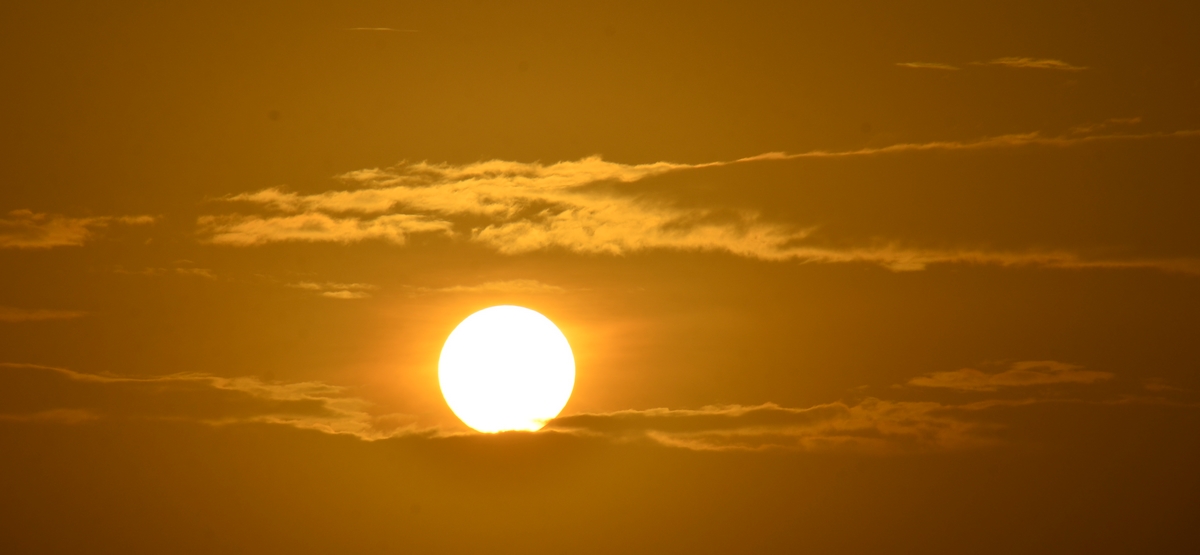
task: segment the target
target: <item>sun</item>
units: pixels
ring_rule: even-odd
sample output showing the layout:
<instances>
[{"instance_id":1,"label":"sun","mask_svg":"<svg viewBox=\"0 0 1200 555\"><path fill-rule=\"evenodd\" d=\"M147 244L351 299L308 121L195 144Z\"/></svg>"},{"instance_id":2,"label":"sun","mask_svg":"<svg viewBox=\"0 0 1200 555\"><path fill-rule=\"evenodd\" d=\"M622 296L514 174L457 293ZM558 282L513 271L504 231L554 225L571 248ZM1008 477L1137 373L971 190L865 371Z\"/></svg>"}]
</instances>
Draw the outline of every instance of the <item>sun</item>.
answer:
<instances>
[{"instance_id":1,"label":"sun","mask_svg":"<svg viewBox=\"0 0 1200 555\"><path fill-rule=\"evenodd\" d=\"M451 409L466 425L478 431L488 433L515 430L536 431L563 409L573 390L575 375L574 357L566 338L554 323L536 311L517 306L504 305L487 308L470 315L453 330L444 344L439 361L439 381L443 395Z\"/></svg>"}]
</instances>

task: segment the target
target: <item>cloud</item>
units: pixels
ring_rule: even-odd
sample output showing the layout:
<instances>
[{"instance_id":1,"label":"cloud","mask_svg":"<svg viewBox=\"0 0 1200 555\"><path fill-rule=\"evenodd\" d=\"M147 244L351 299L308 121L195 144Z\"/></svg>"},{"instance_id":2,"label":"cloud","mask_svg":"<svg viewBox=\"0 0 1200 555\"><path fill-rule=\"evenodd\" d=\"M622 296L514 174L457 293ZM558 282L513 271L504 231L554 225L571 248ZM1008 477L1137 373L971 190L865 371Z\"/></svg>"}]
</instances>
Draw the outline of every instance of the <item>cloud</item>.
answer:
<instances>
[{"instance_id":1,"label":"cloud","mask_svg":"<svg viewBox=\"0 0 1200 555\"><path fill-rule=\"evenodd\" d=\"M388 170L370 170L345 174L342 179L368 188L303 196L274 189L233 196L227 200L256 203L276 210L301 214L266 218L237 216L200 221L215 243L250 245L293 238L291 230L301 225L288 224L286 233L262 230L266 222L312 220L320 224L306 223L306 239L349 242L379 235L361 230L379 220L401 216L380 216L373 219L333 218L326 213L377 214L399 206L444 217L483 217L499 221L471 230L471 239L509 255L551 248L563 248L574 252L617 255L653 248L729 252L750 256L772 256L779 248L804 236L805 232L786 225L761 222L756 213L686 208L588 189L602 182L634 182L653 175L702 166L667 163L625 165L591 157L576 161L550 164L489 161L461 166L414 164ZM410 231L450 231L450 222L407 215L427 227Z\"/></svg>"},{"instance_id":2,"label":"cloud","mask_svg":"<svg viewBox=\"0 0 1200 555\"><path fill-rule=\"evenodd\" d=\"M1044 69L1066 71L1080 71L1088 69L1087 67L1077 66L1056 59L1037 59L1025 57L1004 57L985 62L972 62L972 65L995 65L1014 68ZM915 69L924 69L950 71L956 71L962 69L950 64L931 62L901 62L894 65L901 67Z\"/></svg>"},{"instance_id":3,"label":"cloud","mask_svg":"<svg viewBox=\"0 0 1200 555\"><path fill-rule=\"evenodd\" d=\"M997 373L986 373L976 369L968 368L946 372L937 372L909 380L908 385L937 388L945 388L966 391L996 391L1003 388L1008 388L1058 384L1088 384L1113 378L1113 373L1106 372L1083 370L1081 366L1054 361L1024 361L1011 364L1008 370Z\"/></svg>"},{"instance_id":4,"label":"cloud","mask_svg":"<svg viewBox=\"0 0 1200 555\"><path fill-rule=\"evenodd\" d=\"M1052 70L1071 71L1080 71L1088 69L1087 67L1073 65L1060 60L1050 59L1037 59L1025 57L1003 57L984 63L988 65L997 65L1014 68L1048 69Z\"/></svg>"},{"instance_id":5,"label":"cloud","mask_svg":"<svg viewBox=\"0 0 1200 555\"><path fill-rule=\"evenodd\" d=\"M148 267L141 270L129 270L119 267L113 270L115 273L127 275L140 275L153 277L167 275L176 275L202 277L208 279L218 279L211 269L204 268L196 268L178 267L172 268Z\"/></svg>"},{"instance_id":6,"label":"cloud","mask_svg":"<svg viewBox=\"0 0 1200 555\"><path fill-rule=\"evenodd\" d=\"M132 377L83 373L56 367L28 364L0 363L0 421L49 421L71 424L100 419L162 419L194 421L209 424L270 423L337 434L347 434L370 440L386 438L413 432L410 419L402 415L372 415L366 401L348 395L345 388L314 381L291 383L268 382L252 377L228 378L196 373L187 373L153 377Z\"/></svg>"},{"instance_id":7,"label":"cloud","mask_svg":"<svg viewBox=\"0 0 1200 555\"><path fill-rule=\"evenodd\" d=\"M1190 391L1186 389L1168 384L1163 378L1149 378L1143 381L1143 387L1145 390L1157 393L1173 392L1180 393L1186 393Z\"/></svg>"},{"instance_id":8,"label":"cloud","mask_svg":"<svg viewBox=\"0 0 1200 555\"><path fill-rule=\"evenodd\" d=\"M364 292L358 291L338 290L340 291L326 291L321 293L322 296L329 298L341 299L345 300L369 298L370 294Z\"/></svg>"},{"instance_id":9,"label":"cloud","mask_svg":"<svg viewBox=\"0 0 1200 555\"><path fill-rule=\"evenodd\" d=\"M961 69L952 65L941 63L917 62L905 62L903 63L896 63L895 65L906 68L921 69L947 70L956 71Z\"/></svg>"},{"instance_id":10,"label":"cloud","mask_svg":"<svg viewBox=\"0 0 1200 555\"><path fill-rule=\"evenodd\" d=\"M974 249L932 249L908 248L893 244L867 247L837 249L817 247L796 247L777 257L764 259L786 260L790 259L805 263L846 263L861 262L877 264L893 271L921 271L932 265L947 264L987 265L1005 267L1035 267L1076 270L1093 269L1149 269L1167 272L1200 275L1200 259L1155 259L1089 260L1068 251L1021 252L1015 251L993 251Z\"/></svg>"},{"instance_id":11,"label":"cloud","mask_svg":"<svg viewBox=\"0 0 1200 555\"><path fill-rule=\"evenodd\" d=\"M95 230L107 227L113 224L140 225L153 223L155 218L147 216L93 217L74 218L53 214L37 213L23 209L10 211L6 217L0 217L0 248L43 249L64 246L81 246L94 235Z\"/></svg>"},{"instance_id":12,"label":"cloud","mask_svg":"<svg viewBox=\"0 0 1200 555\"><path fill-rule=\"evenodd\" d=\"M788 408L769 403L753 406L728 405L707 407L697 410L649 409L559 417L549 422L546 429L625 440L647 439L667 446L706 451L755 450L777 449L811 451L840 450L844 449L880 452L959 449L995 444L991 433L995 426L959 418L952 414L958 407L926 402L895 402L869 398L856 405L833 403L806 408Z\"/></svg>"},{"instance_id":13,"label":"cloud","mask_svg":"<svg viewBox=\"0 0 1200 555\"><path fill-rule=\"evenodd\" d=\"M566 290L561 287L546 284L536 280L524 279L514 279L516 280L495 281L469 286L455 286L439 288L417 288L419 292L434 293L561 293Z\"/></svg>"},{"instance_id":14,"label":"cloud","mask_svg":"<svg viewBox=\"0 0 1200 555\"><path fill-rule=\"evenodd\" d=\"M368 402L350 395L346 388L313 381L293 383L268 382L252 377L229 378L197 373L144 377L83 373L63 368L30 364L0 363L0 421L79 424L97 420L126 419L182 420L215 425L246 423L268 423L374 440L413 435L432 437L462 435L415 427L410 416L372 413ZM936 403L898 402L868 399L856 405L833 403L807 408L785 408L770 403L754 406L719 406L693 410L658 409L564 416L547 423L546 432L598 436L618 441L649 440L668 446L699 450L761 450L768 449L823 450L845 449L878 452L967 448L994 443L989 433L995 426L964 419L954 411L973 411L980 407L954 407Z\"/></svg>"},{"instance_id":15,"label":"cloud","mask_svg":"<svg viewBox=\"0 0 1200 555\"><path fill-rule=\"evenodd\" d=\"M733 160L693 164L672 163L622 164L595 157L547 164L495 160L459 165L420 163L351 172L338 177L348 188L314 194L301 194L274 188L229 196L224 201L249 204L276 214L209 216L200 218L201 231L213 243L242 246L294 240L343 242L380 238L402 244L406 234L428 232L464 237L506 255L558 249L581 254L620 255L649 250L720 252L758 260L821 263L868 262L899 271L924 269L927 265L952 263L1065 268L1144 268L1200 274L1200 260L1090 260L1069 252L1005 252L965 249L927 249L888 243L848 248L831 248L805 243L813 230L784 222L766 221L755 211L687 206L646 197L618 186L669 173L738 164L817 158L865 157L939 151L966 151L1033 146L1068 147L1091 142L1197 138L1200 130L1133 134L1073 132L1055 137L1036 132L988 137L972 141L940 141L898 144L841 151L773 152ZM400 209L411 214L388 214Z\"/></svg>"},{"instance_id":16,"label":"cloud","mask_svg":"<svg viewBox=\"0 0 1200 555\"><path fill-rule=\"evenodd\" d=\"M1075 134L1094 134L1114 126L1127 126L1140 124L1142 121L1142 117L1132 117L1128 118L1111 118L1100 123L1092 124L1086 124L1072 127L1069 132Z\"/></svg>"},{"instance_id":17,"label":"cloud","mask_svg":"<svg viewBox=\"0 0 1200 555\"><path fill-rule=\"evenodd\" d=\"M662 408L567 415L550 420L542 432L601 438L617 442L648 441L675 448L704 451L854 451L885 454L890 453L971 449L999 444L1007 423L1017 422L997 412L1048 404L1112 406L1151 405L1200 408L1200 404L1124 395L1116 400L1086 401L1058 398L989 399L963 404L867 398L855 404L836 402L792 409L775 404L710 406L697 409ZM0 363L0 421L76 425L101 420L177 420L212 425L264 423L352 436L369 441L400 437L435 438L477 434L418 427L411 415L374 413L369 402L350 394L350 389L315 381L287 383L269 382L253 377L225 377L196 373L143 377L83 373L63 368L31 364ZM1090 383L1076 366L1044 361L1017 363L1010 370L968 386L984 392L990 387L1071 381ZM1026 370L1041 374L1032 378L1018 375Z\"/></svg>"},{"instance_id":18,"label":"cloud","mask_svg":"<svg viewBox=\"0 0 1200 555\"><path fill-rule=\"evenodd\" d=\"M311 282L300 282L287 285L290 287L317 292L323 297L347 300L368 298L372 295L367 291L372 291L378 289L376 285L361 283L345 283L327 282L323 283Z\"/></svg>"},{"instance_id":19,"label":"cloud","mask_svg":"<svg viewBox=\"0 0 1200 555\"><path fill-rule=\"evenodd\" d=\"M1078 399L1048 398L988 399L962 404L916 401L892 401L869 397L854 405L838 401L806 408L787 408L775 404L711 406L696 410L648 409L562 416L547 422L546 430L609 438L618 441L650 440L667 446L706 451L749 451L775 449L808 451L853 450L883 453L974 448L997 444L1005 424L988 411L1055 404L1127 405L1132 404L1165 405L1196 408L1200 405L1126 395L1114 400L1083 401ZM990 374L971 369L935 373L908 381L909 385L986 392L1002 389L1066 383L1089 384L1113 378L1112 373L1083 370L1081 366L1055 361L1025 361L1012 363L1007 370Z\"/></svg>"},{"instance_id":20,"label":"cloud","mask_svg":"<svg viewBox=\"0 0 1200 555\"><path fill-rule=\"evenodd\" d=\"M356 31L379 32L389 32L412 33L420 32L418 30L408 29L396 29L384 27L357 27L355 28L348 28L347 31Z\"/></svg>"},{"instance_id":21,"label":"cloud","mask_svg":"<svg viewBox=\"0 0 1200 555\"><path fill-rule=\"evenodd\" d=\"M934 141L922 143L902 143L881 147L872 147L843 151L813 151L792 154L780 152L766 153L737 160L732 163L766 160L789 160L809 158L829 158L871 156L912 152L984 150L1030 146L1046 146L1067 147L1096 142L1134 141L1160 139L1188 139L1200 137L1200 130L1180 130L1171 132L1125 133L1092 134L1080 136L1074 133L1068 135L1048 136L1038 132L1011 134L983 138L971 141ZM729 163L717 163L712 165L723 165Z\"/></svg>"},{"instance_id":22,"label":"cloud","mask_svg":"<svg viewBox=\"0 0 1200 555\"><path fill-rule=\"evenodd\" d=\"M0 414L0 422L49 422L67 424L76 424L98 419L99 417L92 413L84 410L62 409L56 409L26 414Z\"/></svg>"},{"instance_id":23,"label":"cloud","mask_svg":"<svg viewBox=\"0 0 1200 555\"><path fill-rule=\"evenodd\" d=\"M202 268L173 268L172 270L176 275L194 276L203 277L209 279L216 279L215 274L210 269Z\"/></svg>"},{"instance_id":24,"label":"cloud","mask_svg":"<svg viewBox=\"0 0 1200 555\"><path fill-rule=\"evenodd\" d=\"M367 220L352 218L335 218L319 213L307 213L293 216L267 217L232 215L228 216L202 216L199 221L202 232L210 235L209 241L216 244L247 246L289 241L350 243L370 239L380 239L403 245L408 234L419 232L451 232L451 226L449 222L435 220L422 216L400 214L383 216Z\"/></svg>"},{"instance_id":25,"label":"cloud","mask_svg":"<svg viewBox=\"0 0 1200 555\"><path fill-rule=\"evenodd\" d=\"M88 313L81 311L37 309L26 309L11 307L0 306L0 322L11 322L9 323L36 321L58 320L73 319L85 316Z\"/></svg>"}]
</instances>

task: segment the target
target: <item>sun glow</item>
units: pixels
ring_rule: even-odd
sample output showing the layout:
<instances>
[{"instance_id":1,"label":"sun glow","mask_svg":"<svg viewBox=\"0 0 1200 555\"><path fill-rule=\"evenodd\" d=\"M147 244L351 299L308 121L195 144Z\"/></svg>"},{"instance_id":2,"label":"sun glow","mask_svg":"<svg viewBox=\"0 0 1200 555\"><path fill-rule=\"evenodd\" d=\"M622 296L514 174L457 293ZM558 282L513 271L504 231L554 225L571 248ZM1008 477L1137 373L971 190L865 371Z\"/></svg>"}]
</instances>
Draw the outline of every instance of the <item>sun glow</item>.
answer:
<instances>
[{"instance_id":1,"label":"sun glow","mask_svg":"<svg viewBox=\"0 0 1200 555\"><path fill-rule=\"evenodd\" d=\"M443 395L453 412L468 426L482 432L518 430L534 431L559 414L569 398L574 385L575 369L573 354L565 337L555 324L538 312L518 306L495 306L472 314L455 328L446 341L439 360L439 381Z\"/></svg>"}]
</instances>

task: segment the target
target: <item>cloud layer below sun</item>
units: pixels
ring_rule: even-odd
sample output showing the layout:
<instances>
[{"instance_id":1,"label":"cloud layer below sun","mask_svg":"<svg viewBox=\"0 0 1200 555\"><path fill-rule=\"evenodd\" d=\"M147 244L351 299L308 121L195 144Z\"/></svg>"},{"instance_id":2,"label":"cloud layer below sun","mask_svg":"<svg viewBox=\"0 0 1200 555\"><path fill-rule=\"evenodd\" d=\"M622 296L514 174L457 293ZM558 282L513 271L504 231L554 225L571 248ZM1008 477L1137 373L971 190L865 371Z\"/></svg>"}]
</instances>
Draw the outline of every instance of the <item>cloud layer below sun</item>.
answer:
<instances>
[{"instance_id":1,"label":"cloud layer below sun","mask_svg":"<svg viewBox=\"0 0 1200 555\"><path fill-rule=\"evenodd\" d=\"M1132 397L1087 401L1063 397L1058 393L1043 395L1030 386L1055 387L1071 384L1089 384L1112 378L1112 374L1084 370L1079 366L1053 361L1014 362L1008 370L990 375L971 370L937 373L911 380L908 384L990 393L1002 388L1024 388L1030 391L1017 397L986 398L954 403L919 400L890 400L870 397L853 403L840 401L801 408L784 407L775 404L710 406L697 409L651 409L563 415L550 421L542 433L560 433L620 442L647 441L669 447L703 451L752 451L772 449L806 451L847 450L878 453L954 450L980 448L1003 442L1004 418L994 418L997 412L1020 410L1047 404L1129 405L1134 404L1169 405L1193 411L1199 405L1160 397ZM434 427L417 427L415 418L400 414L382 414L346 388L315 381L291 383L271 382L252 377L231 378L195 373L143 377L91 374L44 365L0 363L0 421L57 423L70 426L97 420L145 419L183 421L211 425L264 423L353 436L370 441L398 437L455 437L463 432Z\"/></svg>"},{"instance_id":2,"label":"cloud layer below sun","mask_svg":"<svg viewBox=\"0 0 1200 555\"><path fill-rule=\"evenodd\" d=\"M288 241L348 243L372 239L404 244L410 235L425 233L464 239L508 255L555 249L584 254L619 255L654 249L719 252L758 260L821 263L861 262L878 264L897 271L920 270L932 264L957 263L1066 268L1149 268L1200 274L1200 260L1088 259L1071 252L1050 250L1017 252L903 247L890 242L846 248L833 248L808 242L812 229L801 224L767 220L755 211L689 206L647 196L621 186L665 174L744 163L819 158L863 157L934 151L965 151L1033 146L1068 147L1092 142L1198 138L1200 131L1125 133L1106 131L1112 122L1135 123L1139 120L1113 120L1100 125L1075 128L1065 135L1048 136L1038 133L1013 134L968 141L942 141L898 144L844 151L813 151L801 153L767 153L727 162L623 164L594 157L548 164L496 160L459 165L419 163L350 172L339 177L345 188L316 194L301 194L274 188L229 196L222 201L256 206L262 213L207 215L198 220L201 236L213 244L247 246Z\"/></svg>"},{"instance_id":3,"label":"cloud layer below sun","mask_svg":"<svg viewBox=\"0 0 1200 555\"><path fill-rule=\"evenodd\" d=\"M211 424L262 423L278 424L330 433L355 435L364 439L378 439L394 435L407 428L393 415L373 415L368 412L369 403L347 394L345 388L320 382L274 383L251 377L226 378L206 374L188 373L149 377L135 377L84 373L63 368L30 364L0 363L0 421L50 421L71 424L100 419L151 419L188 421Z\"/></svg>"}]
</instances>

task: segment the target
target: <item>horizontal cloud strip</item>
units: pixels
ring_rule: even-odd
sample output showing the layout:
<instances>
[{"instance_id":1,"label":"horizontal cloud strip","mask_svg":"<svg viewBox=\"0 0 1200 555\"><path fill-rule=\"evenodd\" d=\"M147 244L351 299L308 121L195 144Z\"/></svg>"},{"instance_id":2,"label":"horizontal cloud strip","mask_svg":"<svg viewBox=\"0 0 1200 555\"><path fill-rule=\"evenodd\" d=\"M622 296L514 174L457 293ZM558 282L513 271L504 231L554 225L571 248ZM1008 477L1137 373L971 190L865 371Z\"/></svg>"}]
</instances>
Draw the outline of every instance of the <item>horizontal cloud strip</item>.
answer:
<instances>
[{"instance_id":1,"label":"horizontal cloud strip","mask_svg":"<svg viewBox=\"0 0 1200 555\"><path fill-rule=\"evenodd\" d=\"M515 280L495 281L487 282L476 285L461 285L438 288L421 287L416 290L422 293L521 293L525 294L536 293L561 293L566 290L562 287L546 284L532 279L513 279Z\"/></svg>"},{"instance_id":2,"label":"horizontal cloud strip","mask_svg":"<svg viewBox=\"0 0 1200 555\"><path fill-rule=\"evenodd\" d=\"M45 249L64 246L81 246L93 236L95 231L114 224L141 225L153 223L156 219L150 216L84 217L74 218L60 215L37 213L27 210L12 210L5 216L0 216L0 248L35 249Z\"/></svg>"},{"instance_id":3,"label":"horizontal cloud strip","mask_svg":"<svg viewBox=\"0 0 1200 555\"><path fill-rule=\"evenodd\" d=\"M102 419L168 419L212 424L269 423L375 440L406 435L441 436L436 430L419 430L403 415L372 415L365 401L348 395L346 389L318 382L272 383L250 377L228 378L192 373L153 377L130 377L90 374L55 367L27 364L0 363L0 421L75 424ZM775 405L709 407L698 410L661 409L567 416L551 420L546 431L604 437L619 441L646 439L670 446L701 450L822 449L855 449L884 452L901 450L952 449L989 444L988 426L957 418L948 412L955 408L934 403L894 402L870 399L856 405L833 403L799 410Z\"/></svg>"},{"instance_id":4,"label":"horizontal cloud strip","mask_svg":"<svg viewBox=\"0 0 1200 555\"><path fill-rule=\"evenodd\" d=\"M279 217L266 217L231 215L227 216L206 216L199 219L201 231L210 234L210 241L217 244L246 246L285 241L332 242L350 243L370 239L382 239L398 244L404 244L408 234L422 232L451 232L451 223L419 216L399 214L383 216L367 220L352 218L336 218L320 213L308 213L293 216Z\"/></svg>"},{"instance_id":5,"label":"horizontal cloud strip","mask_svg":"<svg viewBox=\"0 0 1200 555\"><path fill-rule=\"evenodd\" d=\"M937 372L910 380L908 384L913 386L954 389L968 391L996 391L1003 388L1008 388L1058 384L1088 384L1113 378L1113 373L1085 370L1081 366L1055 361L1023 361L1011 364L1008 370L996 373L988 373L969 368L945 372Z\"/></svg>"},{"instance_id":6,"label":"horizontal cloud strip","mask_svg":"<svg viewBox=\"0 0 1200 555\"><path fill-rule=\"evenodd\" d=\"M300 282L296 283L288 284L289 287L315 292L324 297L330 298L347 300L368 298L372 295L368 292L378 289L379 287L371 284L357 283L343 283L327 282L323 283L311 282Z\"/></svg>"},{"instance_id":7,"label":"horizontal cloud strip","mask_svg":"<svg viewBox=\"0 0 1200 555\"><path fill-rule=\"evenodd\" d=\"M568 416L555 419L548 424L547 429L627 440L648 439L672 447L712 451L780 449L814 451L845 449L881 452L957 449L987 445L995 442L989 432L994 426L958 418L952 414L953 407L927 402L892 402L872 398L855 405L834 403L801 409L781 407L771 403L754 406L717 406L696 410L657 409Z\"/></svg>"},{"instance_id":8,"label":"horizontal cloud strip","mask_svg":"<svg viewBox=\"0 0 1200 555\"><path fill-rule=\"evenodd\" d=\"M920 62L904 62L894 64L901 67L916 69L924 69L943 70L956 71L961 68L951 65L942 63Z\"/></svg>"},{"instance_id":9,"label":"horizontal cloud strip","mask_svg":"<svg viewBox=\"0 0 1200 555\"><path fill-rule=\"evenodd\" d=\"M1038 59L1026 57L1002 57L985 63L989 65L995 65L1016 68L1044 69L1066 71L1080 71L1088 69L1087 67L1077 66L1055 59Z\"/></svg>"},{"instance_id":10,"label":"horizontal cloud strip","mask_svg":"<svg viewBox=\"0 0 1200 555\"><path fill-rule=\"evenodd\" d=\"M985 62L972 62L971 65L980 66L992 65L1013 68L1040 69L1066 71L1082 71L1088 69L1087 67L1073 65L1060 60L1052 59L1038 59L1026 57L1004 57ZM961 68L950 64L933 62L901 62L894 65L912 69L928 69L933 70L956 71Z\"/></svg>"},{"instance_id":11,"label":"horizontal cloud strip","mask_svg":"<svg viewBox=\"0 0 1200 555\"><path fill-rule=\"evenodd\" d=\"M75 319L86 315L86 312L65 310L28 309L0 306L0 322L8 322L12 323L21 322Z\"/></svg>"},{"instance_id":12,"label":"horizontal cloud strip","mask_svg":"<svg viewBox=\"0 0 1200 555\"><path fill-rule=\"evenodd\" d=\"M354 435L364 439L378 439L409 432L408 421L399 415L371 415L365 401L347 395L344 388L318 382L270 383L251 377L229 378L193 373L153 377L129 377L89 374L56 367L27 364L0 363L0 421L57 421L68 424L104 418L171 419L221 424L257 422L279 424L331 433Z\"/></svg>"},{"instance_id":13,"label":"horizontal cloud strip","mask_svg":"<svg viewBox=\"0 0 1200 555\"><path fill-rule=\"evenodd\" d=\"M842 151L772 152L730 161L689 164L671 163L621 164L594 157L551 164L529 163L496 160L460 165L417 163L386 169L359 170L340 176L348 189L305 195L273 188L226 197L225 201L254 204L274 214L206 216L199 219L200 232L215 244L249 246L284 241L321 241L347 243L378 238L401 245L412 233L438 233L464 238L508 255L561 248L574 253L620 255L654 249L719 252L761 260L790 260L814 263L868 262L899 270L920 270L931 264L957 263L1066 268L1141 268L1200 273L1200 263L1193 260L1089 260L1068 252L1009 252L923 249L887 244L848 248L831 248L805 244L811 230L787 223L766 221L755 211L682 206L599 186L608 183L631 183L666 173L764 161L877 156L931 151L966 151L1039 145L1065 147L1092 142L1200 138L1200 130L1150 133L1098 133L1119 119L1095 127L1077 128L1062 136L1045 136L1039 133L1013 134L968 141L941 141L899 144ZM470 221L469 230L457 231L453 221ZM398 209L416 214L394 214Z\"/></svg>"},{"instance_id":14,"label":"horizontal cloud strip","mask_svg":"<svg viewBox=\"0 0 1200 555\"><path fill-rule=\"evenodd\" d=\"M962 404L869 398L855 404L836 402L797 409L772 404L711 406L693 410L664 408L567 415L549 421L542 433L558 433L621 442L648 441L671 447L703 451L752 451L773 450L890 453L970 449L998 444L1007 419L994 412L1048 404L1114 406L1145 404L1200 408L1198 404L1165 399L1123 396L1114 400L1089 402L1055 396L983 400ZM78 424L99 420L128 419L172 420L215 425L265 423L351 436L370 441L398 437L450 437L463 433L417 427L412 416L373 413L369 403L350 394L348 389L314 381L291 383L268 382L252 377L229 378L196 373L149 377L132 377L83 373L44 365L0 363L0 422ZM1089 374L1070 364L1046 361L1015 363L1009 370L981 378L972 373L933 375L916 379L955 383L949 387L982 391L1039 384L1092 383L1112 376L1101 372Z\"/></svg>"}]
</instances>

